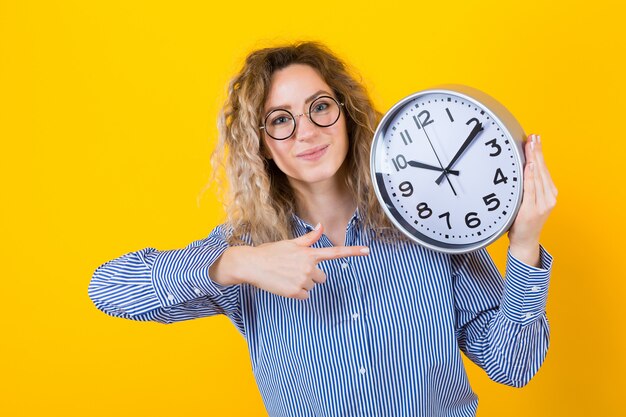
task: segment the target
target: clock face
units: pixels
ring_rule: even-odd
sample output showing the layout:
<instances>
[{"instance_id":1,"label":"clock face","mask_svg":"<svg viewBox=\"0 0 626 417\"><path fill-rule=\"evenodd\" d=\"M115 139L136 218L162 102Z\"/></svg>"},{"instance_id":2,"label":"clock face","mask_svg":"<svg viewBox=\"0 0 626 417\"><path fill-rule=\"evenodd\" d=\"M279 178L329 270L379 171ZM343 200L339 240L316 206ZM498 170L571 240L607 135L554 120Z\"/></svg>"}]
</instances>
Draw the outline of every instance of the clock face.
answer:
<instances>
[{"instance_id":1,"label":"clock face","mask_svg":"<svg viewBox=\"0 0 626 417\"><path fill-rule=\"evenodd\" d=\"M405 98L386 114L376 132L372 149L372 173L378 198L393 223L411 238L433 249L451 253L466 252L485 246L509 229L521 202L523 164L521 146L495 112L471 97L449 90L428 90Z\"/></svg>"}]
</instances>

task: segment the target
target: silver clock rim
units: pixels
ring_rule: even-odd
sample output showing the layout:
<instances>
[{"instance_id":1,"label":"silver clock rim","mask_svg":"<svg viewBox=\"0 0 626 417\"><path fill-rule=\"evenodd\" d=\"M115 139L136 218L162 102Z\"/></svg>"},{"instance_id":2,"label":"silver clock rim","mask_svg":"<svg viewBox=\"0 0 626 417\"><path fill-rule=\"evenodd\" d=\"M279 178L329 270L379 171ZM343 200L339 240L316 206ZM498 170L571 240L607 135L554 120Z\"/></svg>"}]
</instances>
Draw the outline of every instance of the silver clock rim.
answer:
<instances>
[{"instance_id":1,"label":"silver clock rim","mask_svg":"<svg viewBox=\"0 0 626 417\"><path fill-rule=\"evenodd\" d=\"M421 245L436 251L449 254L469 253L484 248L498 239L507 232L513 223L519 211L523 198L524 168L525 160L523 146L525 135L523 129L515 117L500 103L492 97L480 90L468 86L457 84L445 84L413 93L396 102L384 115L377 127L373 137L370 152L370 173L373 187L377 198L389 220L393 223L395 227L412 240ZM423 95L437 93L450 94L466 100L480 107L504 129L504 133L513 142L516 149L515 158L520 168L520 186L517 192L516 203L506 223L485 239L469 244L448 244L438 241L441 245L434 244L420 239L406 230L397 220L390 210L379 189L376 173L377 146L388 129L390 121L394 118L398 110L409 102Z\"/></svg>"}]
</instances>

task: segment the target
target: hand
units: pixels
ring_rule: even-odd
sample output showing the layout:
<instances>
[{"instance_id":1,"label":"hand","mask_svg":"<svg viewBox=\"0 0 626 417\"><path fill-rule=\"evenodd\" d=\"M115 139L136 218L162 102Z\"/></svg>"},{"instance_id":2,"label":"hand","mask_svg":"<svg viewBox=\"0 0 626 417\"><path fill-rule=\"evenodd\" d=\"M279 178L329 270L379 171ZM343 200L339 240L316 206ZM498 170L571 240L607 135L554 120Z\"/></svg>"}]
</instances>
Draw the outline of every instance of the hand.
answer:
<instances>
[{"instance_id":1,"label":"hand","mask_svg":"<svg viewBox=\"0 0 626 417\"><path fill-rule=\"evenodd\" d=\"M308 292L312 290L315 284L323 284L326 280L326 275L317 265L320 261L353 256L365 256L369 254L369 248L362 246L339 246L327 248L309 248L322 236L323 228L320 224L318 228L298 238L263 244L256 247L245 247L248 251L244 259L239 258L238 262L244 262L247 266L246 270L242 271L242 275L246 276L246 282L277 295L305 300L309 298Z\"/></svg>"},{"instance_id":2,"label":"hand","mask_svg":"<svg viewBox=\"0 0 626 417\"><path fill-rule=\"evenodd\" d=\"M450 170L465 150L472 142L478 134L480 132L484 129L481 123L477 123L472 130L469 135L461 146L448 165L443 171L443 173L436 179L436 183L439 185L443 179L446 175L446 173L450 173Z\"/></svg>"},{"instance_id":3,"label":"hand","mask_svg":"<svg viewBox=\"0 0 626 417\"><path fill-rule=\"evenodd\" d=\"M540 137L535 135L530 135L525 143L526 164L524 170L524 184L522 204L514 222L508 233L510 241L510 249L513 256L530 265L539 266L539 239L541 230L550 213L556 204L557 190L552 180L544 159Z\"/></svg>"},{"instance_id":4,"label":"hand","mask_svg":"<svg viewBox=\"0 0 626 417\"><path fill-rule=\"evenodd\" d=\"M409 166L420 168L428 169L442 172L445 171L443 168L411 160L407 162ZM451 170L447 172L453 175L459 175L459 171Z\"/></svg>"}]
</instances>

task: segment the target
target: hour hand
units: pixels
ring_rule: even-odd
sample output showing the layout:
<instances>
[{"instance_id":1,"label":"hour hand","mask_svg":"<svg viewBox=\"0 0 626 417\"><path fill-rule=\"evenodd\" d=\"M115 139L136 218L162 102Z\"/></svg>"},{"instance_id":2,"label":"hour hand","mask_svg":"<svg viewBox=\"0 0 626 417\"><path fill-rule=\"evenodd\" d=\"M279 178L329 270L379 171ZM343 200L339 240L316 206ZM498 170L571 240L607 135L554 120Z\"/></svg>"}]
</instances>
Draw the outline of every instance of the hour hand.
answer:
<instances>
[{"instance_id":1,"label":"hour hand","mask_svg":"<svg viewBox=\"0 0 626 417\"><path fill-rule=\"evenodd\" d=\"M418 168L422 168L442 172L446 169L439 167L411 160L407 162L410 166ZM448 170L447 173L454 175L459 175L459 171L453 170Z\"/></svg>"}]
</instances>

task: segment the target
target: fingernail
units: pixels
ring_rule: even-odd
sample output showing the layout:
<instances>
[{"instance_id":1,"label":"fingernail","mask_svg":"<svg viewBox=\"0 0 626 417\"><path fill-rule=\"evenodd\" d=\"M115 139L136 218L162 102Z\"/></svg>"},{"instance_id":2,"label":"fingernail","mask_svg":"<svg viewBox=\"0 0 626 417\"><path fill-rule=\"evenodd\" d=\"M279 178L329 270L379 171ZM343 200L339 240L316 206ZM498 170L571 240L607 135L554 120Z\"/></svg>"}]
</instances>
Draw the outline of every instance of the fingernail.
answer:
<instances>
[{"instance_id":1,"label":"fingernail","mask_svg":"<svg viewBox=\"0 0 626 417\"><path fill-rule=\"evenodd\" d=\"M537 142L540 143L541 143L540 136L541 135L537 135Z\"/></svg>"},{"instance_id":2,"label":"fingernail","mask_svg":"<svg viewBox=\"0 0 626 417\"><path fill-rule=\"evenodd\" d=\"M359 251L364 254L369 254L370 252L369 248L363 248Z\"/></svg>"},{"instance_id":3,"label":"fingernail","mask_svg":"<svg viewBox=\"0 0 626 417\"><path fill-rule=\"evenodd\" d=\"M534 136L533 135L530 146L532 151L533 149L534 151L535 145Z\"/></svg>"},{"instance_id":4,"label":"fingernail","mask_svg":"<svg viewBox=\"0 0 626 417\"><path fill-rule=\"evenodd\" d=\"M321 224L322 223L318 223L315 227L314 230L318 230L320 228Z\"/></svg>"}]
</instances>

